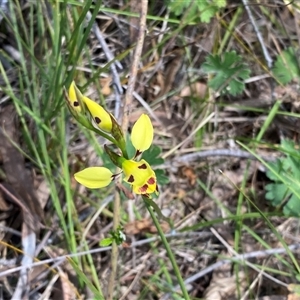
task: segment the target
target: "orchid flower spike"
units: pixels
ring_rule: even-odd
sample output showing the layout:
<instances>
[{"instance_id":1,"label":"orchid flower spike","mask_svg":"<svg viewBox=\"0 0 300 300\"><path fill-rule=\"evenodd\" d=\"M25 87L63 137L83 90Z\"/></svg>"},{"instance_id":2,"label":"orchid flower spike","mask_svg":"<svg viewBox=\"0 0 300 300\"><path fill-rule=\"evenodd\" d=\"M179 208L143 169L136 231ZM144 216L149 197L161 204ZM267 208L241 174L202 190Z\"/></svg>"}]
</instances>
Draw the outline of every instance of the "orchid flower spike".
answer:
<instances>
[{"instance_id":1,"label":"orchid flower spike","mask_svg":"<svg viewBox=\"0 0 300 300\"><path fill-rule=\"evenodd\" d=\"M147 161L143 159L139 161L135 161L134 159L127 159L115 153L107 147L104 148L114 163L121 168L125 176L124 181L131 185L134 193L144 195L148 197L153 193L158 193L157 179L155 173ZM77 181L88 188L102 188L107 186L120 174L113 174L109 169L102 167L89 167L75 174L74 176ZM146 114L142 114L138 120L137 120L132 129L131 138L132 143L136 150L135 158L150 147L153 140L153 127L150 119ZM94 119L100 114L100 109L93 104L95 103L91 103L85 97L82 101L86 104Z\"/></svg>"}]
</instances>

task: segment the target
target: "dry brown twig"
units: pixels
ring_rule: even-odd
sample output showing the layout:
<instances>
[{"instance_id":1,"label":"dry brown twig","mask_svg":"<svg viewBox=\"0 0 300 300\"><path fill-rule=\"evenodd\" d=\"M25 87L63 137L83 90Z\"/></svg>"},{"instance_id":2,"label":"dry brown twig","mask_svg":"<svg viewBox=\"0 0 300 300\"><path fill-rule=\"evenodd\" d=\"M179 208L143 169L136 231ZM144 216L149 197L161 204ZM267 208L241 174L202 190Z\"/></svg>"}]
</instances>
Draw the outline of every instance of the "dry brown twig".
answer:
<instances>
[{"instance_id":1,"label":"dry brown twig","mask_svg":"<svg viewBox=\"0 0 300 300\"><path fill-rule=\"evenodd\" d=\"M128 117L131 111L131 106L133 98L133 94L135 87L136 79L138 71L138 67L140 60L145 36L146 28L146 21L148 5L148 0L143 0L140 5L141 9L140 13L139 28L136 46L134 54L130 72L130 76L123 106L122 122L122 126L123 132L127 132L128 124L129 122ZM114 242L112 246L111 259L111 272L109 280L108 289L108 299L111 300L113 299L114 290L118 261L118 245ZM120 194L116 189L114 203L114 207L113 230L117 231L120 223L119 215L120 217Z\"/></svg>"}]
</instances>

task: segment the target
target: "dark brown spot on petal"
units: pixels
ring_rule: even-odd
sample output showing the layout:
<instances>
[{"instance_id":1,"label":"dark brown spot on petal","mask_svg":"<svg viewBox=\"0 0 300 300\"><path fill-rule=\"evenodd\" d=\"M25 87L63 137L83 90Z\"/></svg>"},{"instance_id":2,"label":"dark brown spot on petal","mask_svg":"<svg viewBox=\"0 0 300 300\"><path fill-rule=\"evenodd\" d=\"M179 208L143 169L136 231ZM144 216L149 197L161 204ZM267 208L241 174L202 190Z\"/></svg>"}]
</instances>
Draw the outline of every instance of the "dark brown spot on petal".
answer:
<instances>
[{"instance_id":1,"label":"dark brown spot on petal","mask_svg":"<svg viewBox=\"0 0 300 300\"><path fill-rule=\"evenodd\" d=\"M78 101L74 101L73 105L74 107L78 107L79 106L79 102Z\"/></svg>"},{"instance_id":2,"label":"dark brown spot on petal","mask_svg":"<svg viewBox=\"0 0 300 300\"><path fill-rule=\"evenodd\" d=\"M143 164L137 167L140 169L147 169L147 165L145 164Z\"/></svg>"},{"instance_id":3,"label":"dark brown spot on petal","mask_svg":"<svg viewBox=\"0 0 300 300\"><path fill-rule=\"evenodd\" d=\"M99 117L95 117L95 121L98 125L99 124L101 123L101 119Z\"/></svg>"},{"instance_id":4,"label":"dark brown spot on petal","mask_svg":"<svg viewBox=\"0 0 300 300\"><path fill-rule=\"evenodd\" d=\"M129 184L130 183L134 182L134 176L132 175L131 174L129 178L128 179Z\"/></svg>"},{"instance_id":5,"label":"dark brown spot on petal","mask_svg":"<svg viewBox=\"0 0 300 300\"><path fill-rule=\"evenodd\" d=\"M148 184L153 185L155 182L155 178L152 177L148 179L147 182Z\"/></svg>"},{"instance_id":6,"label":"dark brown spot on petal","mask_svg":"<svg viewBox=\"0 0 300 300\"><path fill-rule=\"evenodd\" d=\"M148 185L146 184L144 185L143 186L139 188L139 190L141 193L145 193L147 191L148 187Z\"/></svg>"},{"instance_id":7,"label":"dark brown spot on petal","mask_svg":"<svg viewBox=\"0 0 300 300\"><path fill-rule=\"evenodd\" d=\"M157 185L156 188L156 192L159 193L159 190Z\"/></svg>"}]
</instances>

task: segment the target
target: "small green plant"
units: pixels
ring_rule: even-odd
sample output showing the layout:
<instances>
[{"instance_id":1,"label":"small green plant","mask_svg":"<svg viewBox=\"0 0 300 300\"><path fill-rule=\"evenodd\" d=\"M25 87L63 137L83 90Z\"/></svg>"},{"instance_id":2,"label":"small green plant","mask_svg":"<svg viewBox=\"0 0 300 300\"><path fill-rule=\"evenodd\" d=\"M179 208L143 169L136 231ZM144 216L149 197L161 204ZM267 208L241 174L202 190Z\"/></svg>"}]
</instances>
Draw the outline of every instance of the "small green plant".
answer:
<instances>
[{"instance_id":1,"label":"small green plant","mask_svg":"<svg viewBox=\"0 0 300 300\"><path fill-rule=\"evenodd\" d=\"M121 226L120 226L116 229L118 230L113 231L113 230L109 232L110 236L110 237L105 238L100 241L100 246L105 247L109 246L115 241L117 245L121 245L126 239L126 237L123 231L124 231L124 228Z\"/></svg>"},{"instance_id":2,"label":"small green plant","mask_svg":"<svg viewBox=\"0 0 300 300\"><path fill-rule=\"evenodd\" d=\"M179 1L173 0L168 2L168 7L177 17L183 14L187 11L186 19L191 20L209 23L212 17L214 17L217 12L222 8L226 6L226 0L191 0Z\"/></svg>"},{"instance_id":3,"label":"small green plant","mask_svg":"<svg viewBox=\"0 0 300 300\"><path fill-rule=\"evenodd\" d=\"M202 65L202 69L205 73L214 75L208 81L208 85L214 90L224 94L230 94L234 96L243 92L245 85L244 81L249 78L250 70L247 65L243 62L243 58L241 56L237 55L235 51L225 52L223 55L208 55L206 58L206 62Z\"/></svg>"},{"instance_id":4,"label":"small green plant","mask_svg":"<svg viewBox=\"0 0 300 300\"><path fill-rule=\"evenodd\" d=\"M278 82L284 85L287 84L292 81L292 80L300 77L300 73L299 62L297 58L295 50L291 47L289 47L278 55L276 60L274 64L273 73L274 76Z\"/></svg>"},{"instance_id":5,"label":"small green plant","mask_svg":"<svg viewBox=\"0 0 300 300\"><path fill-rule=\"evenodd\" d=\"M274 206L283 206L283 213L287 216L300 216L300 151L296 149L294 143L288 140L283 140L281 144L282 151L285 153L285 157L280 158L273 162L269 163L269 169L267 173L268 178L274 182L265 186L266 193L265 197Z\"/></svg>"}]
</instances>

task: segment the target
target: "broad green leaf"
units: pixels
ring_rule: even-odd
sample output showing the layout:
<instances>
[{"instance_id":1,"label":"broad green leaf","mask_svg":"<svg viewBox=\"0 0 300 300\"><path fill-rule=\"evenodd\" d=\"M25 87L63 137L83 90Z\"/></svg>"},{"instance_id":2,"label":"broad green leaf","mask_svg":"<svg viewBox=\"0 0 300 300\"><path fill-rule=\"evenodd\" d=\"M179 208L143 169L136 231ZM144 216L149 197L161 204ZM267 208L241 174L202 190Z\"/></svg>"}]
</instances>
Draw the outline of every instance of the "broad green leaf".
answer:
<instances>
[{"instance_id":1,"label":"broad green leaf","mask_svg":"<svg viewBox=\"0 0 300 300\"><path fill-rule=\"evenodd\" d=\"M287 187L282 183L275 183L277 184L272 183L274 184L269 184L265 186L266 192L267 190L266 196L265 194L266 199L271 200L273 206L277 206L281 204L283 200L289 196L290 196L291 193L289 192L288 191Z\"/></svg>"},{"instance_id":2,"label":"broad green leaf","mask_svg":"<svg viewBox=\"0 0 300 300\"><path fill-rule=\"evenodd\" d=\"M110 238L105 238L100 241L100 246L102 247L106 247L111 245L113 241L113 238L109 237Z\"/></svg>"},{"instance_id":3,"label":"broad green leaf","mask_svg":"<svg viewBox=\"0 0 300 300\"><path fill-rule=\"evenodd\" d=\"M284 215L289 216L299 217L300 215L300 200L297 196L293 194L286 205L284 207L283 211ZM300 189L297 191L300 192Z\"/></svg>"},{"instance_id":4,"label":"broad green leaf","mask_svg":"<svg viewBox=\"0 0 300 300\"><path fill-rule=\"evenodd\" d=\"M289 48L281 52L281 54L277 56L276 62L274 64L273 73L276 79L282 84L286 84L290 82L294 79L299 77L300 75L299 61L298 60L295 51L292 47L289 47Z\"/></svg>"},{"instance_id":5,"label":"broad green leaf","mask_svg":"<svg viewBox=\"0 0 300 300\"><path fill-rule=\"evenodd\" d=\"M164 163L164 160L158 156L161 154L161 148L155 145L152 145L148 150L143 153L142 158L143 159L145 159L149 164L153 166L156 165L160 165Z\"/></svg>"}]
</instances>

